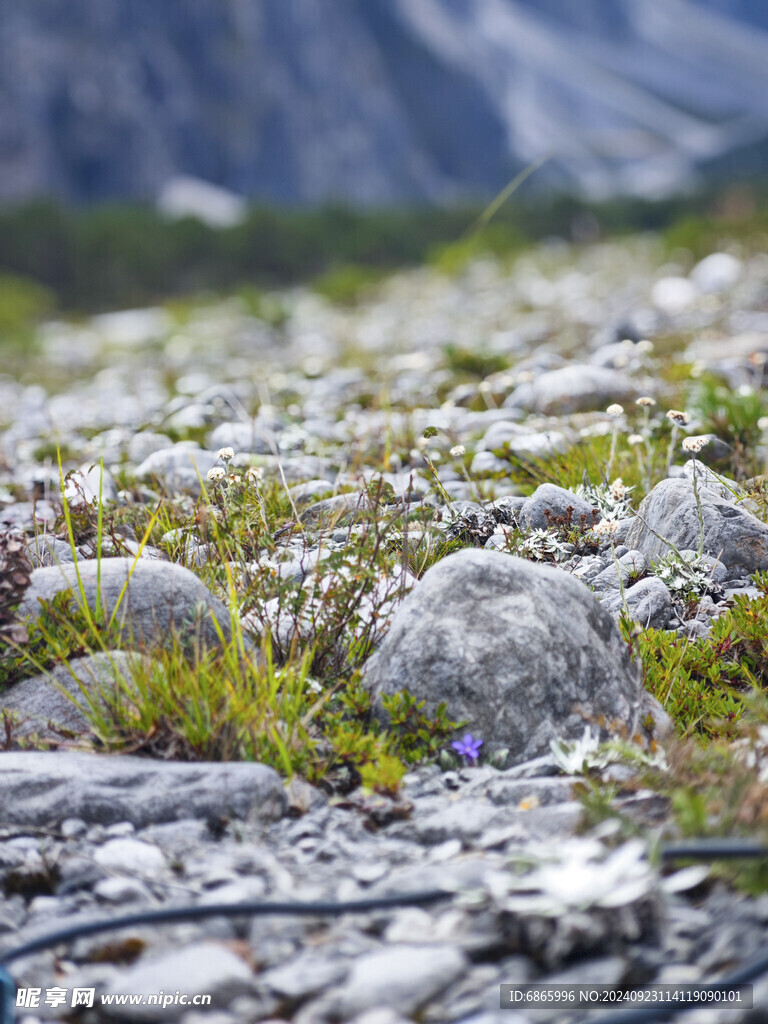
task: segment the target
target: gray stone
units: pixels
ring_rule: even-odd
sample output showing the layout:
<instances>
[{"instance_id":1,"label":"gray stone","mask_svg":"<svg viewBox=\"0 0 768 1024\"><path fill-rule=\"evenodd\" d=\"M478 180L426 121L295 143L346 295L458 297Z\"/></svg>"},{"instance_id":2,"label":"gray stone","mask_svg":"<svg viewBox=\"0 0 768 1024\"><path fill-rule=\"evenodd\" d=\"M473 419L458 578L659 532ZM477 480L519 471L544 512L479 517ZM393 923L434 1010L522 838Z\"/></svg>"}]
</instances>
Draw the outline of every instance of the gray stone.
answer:
<instances>
[{"instance_id":1,"label":"gray stone","mask_svg":"<svg viewBox=\"0 0 768 1024\"><path fill-rule=\"evenodd\" d=\"M671 552L673 544L677 549L698 549L700 535L700 514L692 481L668 478L657 484L643 502L626 539L628 545L639 550L652 562ZM751 572L768 569L768 527L749 512L723 497L721 492L700 483L697 487L704 528L703 551L721 561L728 569L741 568Z\"/></svg>"},{"instance_id":2,"label":"gray stone","mask_svg":"<svg viewBox=\"0 0 768 1024\"><path fill-rule=\"evenodd\" d=\"M373 694L381 717L381 696L407 688L416 698L425 700L425 712L433 715L439 703L446 702L448 717L468 723L464 730L484 739L483 755L505 747L509 749L509 763L518 763L546 753L554 737L581 738L586 721L599 718L635 734L649 712L662 730L669 722L657 701L641 687L638 672L609 614L583 585L558 569L490 551L465 550L446 557L428 571L397 611L387 637L364 668L364 682Z\"/></svg>"},{"instance_id":3,"label":"gray stone","mask_svg":"<svg viewBox=\"0 0 768 1024\"><path fill-rule=\"evenodd\" d=\"M142 431L132 436L127 445L127 456L131 463L140 464L156 452L174 446L171 438L167 435L149 431Z\"/></svg>"},{"instance_id":4,"label":"gray stone","mask_svg":"<svg viewBox=\"0 0 768 1024\"><path fill-rule=\"evenodd\" d=\"M64 495L70 506L93 505L98 504L100 495L103 502L114 501L117 494L117 486L111 472L107 468L103 468L99 465L85 464L67 478Z\"/></svg>"},{"instance_id":5,"label":"gray stone","mask_svg":"<svg viewBox=\"0 0 768 1024\"><path fill-rule=\"evenodd\" d=\"M80 599L80 585L91 610L95 611L98 590L102 609L110 616L117 607L116 619L125 643L146 646L166 643L172 631L187 642L200 642L209 646L220 646L220 640L213 618L227 639L231 634L231 619L227 609L191 571L172 563L126 558L109 558L34 570L30 584L19 607L19 616L38 616L40 609L39 600L50 600L63 591L72 590L76 604Z\"/></svg>"},{"instance_id":6,"label":"gray stone","mask_svg":"<svg viewBox=\"0 0 768 1024\"><path fill-rule=\"evenodd\" d=\"M425 946L409 945L397 945L362 956L354 962L343 989L329 994L328 1001L337 1019L347 1019L371 1009L393 1009L410 1018L427 1002L457 980L467 969L468 961L461 951L451 946L434 944Z\"/></svg>"},{"instance_id":7,"label":"gray stone","mask_svg":"<svg viewBox=\"0 0 768 1024\"><path fill-rule=\"evenodd\" d=\"M213 431L208 440L211 449L216 450L226 446L232 447L237 453L246 452L254 454L267 454L277 451L277 445L273 424L255 417L251 422L242 422L222 423Z\"/></svg>"},{"instance_id":8,"label":"gray stone","mask_svg":"<svg viewBox=\"0 0 768 1024\"><path fill-rule=\"evenodd\" d=\"M126 652L112 651L75 659L65 664L56 665L51 671L21 681L0 694L0 710L12 711L14 719L13 734L25 736L34 733L46 738L61 738L69 732L80 734L88 732L90 727L85 712L89 706L89 700L102 704L99 698L101 692L112 690L117 682L130 683L134 658Z\"/></svg>"},{"instance_id":9,"label":"gray stone","mask_svg":"<svg viewBox=\"0 0 768 1024\"><path fill-rule=\"evenodd\" d=\"M547 431L526 432L511 440L506 447L507 458L513 456L521 460L530 459L544 459L552 455L565 452L569 448L570 443L565 433L559 430L550 430Z\"/></svg>"},{"instance_id":10,"label":"gray stone","mask_svg":"<svg viewBox=\"0 0 768 1024\"><path fill-rule=\"evenodd\" d=\"M90 824L111 824L128 821L139 827L182 819L205 819L226 816L244 819L275 819L283 813L287 801L281 779L273 769L257 763L188 763L150 760L126 755L102 756L71 752L26 752L0 752L0 820L37 827L50 827L61 821L75 816Z\"/></svg>"},{"instance_id":11,"label":"gray stone","mask_svg":"<svg viewBox=\"0 0 768 1024\"><path fill-rule=\"evenodd\" d=\"M71 563L73 559L72 548L68 541L64 541L47 534L41 534L30 538L27 542L30 560L35 568L42 567L48 567L64 563Z\"/></svg>"},{"instance_id":12,"label":"gray stone","mask_svg":"<svg viewBox=\"0 0 768 1024\"><path fill-rule=\"evenodd\" d=\"M240 957L222 945L202 942L168 953L150 952L105 989L105 994L116 996L133 994L156 995L161 991L173 995L177 989L190 999L197 995L210 995L212 1007L227 1006L235 997L251 992L253 988L253 972ZM159 1010L157 1005L122 1005L112 1002L101 1006L107 1018L132 1021L139 1020L153 1021L179 1019L189 1006L171 1004Z\"/></svg>"},{"instance_id":13,"label":"gray stone","mask_svg":"<svg viewBox=\"0 0 768 1024\"><path fill-rule=\"evenodd\" d=\"M525 530L538 529L547 529L549 525L545 512L550 512L552 518L565 517L569 506L572 510L572 523L577 526L582 515L586 516L587 523L592 523L592 506L586 501L567 489L551 484L541 484L523 505L519 513L520 524Z\"/></svg>"},{"instance_id":14,"label":"gray stone","mask_svg":"<svg viewBox=\"0 0 768 1024\"><path fill-rule=\"evenodd\" d=\"M144 878L162 874L166 869L166 861L164 855L157 847L133 838L113 838L95 850L94 860L97 865L107 870L131 875L138 874Z\"/></svg>"},{"instance_id":15,"label":"gray stone","mask_svg":"<svg viewBox=\"0 0 768 1024\"><path fill-rule=\"evenodd\" d=\"M620 583L620 576L622 582L626 581L630 575L639 575L646 569L646 558L638 551L628 551L615 559L591 581L593 589L599 593L613 589L619 589Z\"/></svg>"},{"instance_id":16,"label":"gray stone","mask_svg":"<svg viewBox=\"0 0 768 1024\"><path fill-rule=\"evenodd\" d=\"M621 594L614 591L604 598L602 602L604 607L611 612L619 612L625 607L631 618L643 626L658 629L667 629L673 611L671 594L665 584L659 578L649 577L638 582L625 590L623 600Z\"/></svg>"},{"instance_id":17,"label":"gray stone","mask_svg":"<svg viewBox=\"0 0 768 1024\"><path fill-rule=\"evenodd\" d=\"M586 364L572 364L542 374L533 381L520 384L504 402L504 408L517 408L546 415L564 415L585 411L603 409L612 403L628 403L637 398L642 392L634 381L619 370Z\"/></svg>"},{"instance_id":18,"label":"gray stone","mask_svg":"<svg viewBox=\"0 0 768 1024\"><path fill-rule=\"evenodd\" d=\"M0 509L0 528L20 529L33 534L43 528L53 528L57 517L57 511L48 500L39 500L35 502L15 502Z\"/></svg>"},{"instance_id":19,"label":"gray stone","mask_svg":"<svg viewBox=\"0 0 768 1024\"><path fill-rule=\"evenodd\" d=\"M489 451L478 451L473 458L470 468L470 475L474 477L488 474L505 473L509 472L510 466L507 461L498 457Z\"/></svg>"},{"instance_id":20,"label":"gray stone","mask_svg":"<svg viewBox=\"0 0 768 1024\"><path fill-rule=\"evenodd\" d=\"M147 457L138 467L136 471L137 479L144 482L153 482L170 494L187 493L198 497L201 493L201 480L205 485L208 471L219 463L217 452L191 447L184 442L171 447L158 450Z\"/></svg>"}]
</instances>

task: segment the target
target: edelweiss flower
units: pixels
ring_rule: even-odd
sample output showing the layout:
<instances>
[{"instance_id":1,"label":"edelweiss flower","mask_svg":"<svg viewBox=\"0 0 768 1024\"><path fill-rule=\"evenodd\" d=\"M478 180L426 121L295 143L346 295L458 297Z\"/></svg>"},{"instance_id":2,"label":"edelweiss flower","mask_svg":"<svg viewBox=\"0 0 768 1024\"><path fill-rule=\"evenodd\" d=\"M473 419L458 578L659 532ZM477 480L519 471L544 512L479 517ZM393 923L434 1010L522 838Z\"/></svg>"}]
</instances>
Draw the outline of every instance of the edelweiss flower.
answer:
<instances>
[{"instance_id":1,"label":"edelweiss flower","mask_svg":"<svg viewBox=\"0 0 768 1024\"><path fill-rule=\"evenodd\" d=\"M616 501L620 501L626 496L627 490L623 482L622 478L619 477L614 480L610 486L611 497Z\"/></svg>"},{"instance_id":2,"label":"edelweiss flower","mask_svg":"<svg viewBox=\"0 0 768 1024\"><path fill-rule=\"evenodd\" d=\"M617 531L619 527L619 520L609 520L603 519L592 527L592 532L600 537L609 537L614 535Z\"/></svg>"},{"instance_id":3,"label":"edelweiss flower","mask_svg":"<svg viewBox=\"0 0 768 1024\"><path fill-rule=\"evenodd\" d=\"M234 456L234 451L232 447L227 446L220 449L217 454L218 459L225 461L231 460Z\"/></svg>"},{"instance_id":4,"label":"edelweiss flower","mask_svg":"<svg viewBox=\"0 0 768 1024\"><path fill-rule=\"evenodd\" d=\"M225 475L225 470L221 467L217 467L215 466L209 470L207 474L207 479L214 482L217 482L223 479Z\"/></svg>"},{"instance_id":5,"label":"edelweiss flower","mask_svg":"<svg viewBox=\"0 0 768 1024\"><path fill-rule=\"evenodd\" d=\"M613 417L617 417L621 416L624 412L624 407L617 403L613 403L607 407L606 412L609 416Z\"/></svg>"},{"instance_id":6,"label":"edelweiss flower","mask_svg":"<svg viewBox=\"0 0 768 1024\"><path fill-rule=\"evenodd\" d=\"M246 472L244 476L245 481L247 484L257 486L263 479L263 471L257 467L250 467Z\"/></svg>"},{"instance_id":7,"label":"edelweiss flower","mask_svg":"<svg viewBox=\"0 0 768 1024\"><path fill-rule=\"evenodd\" d=\"M635 404L642 407L651 407L656 405L656 401L652 397L648 396L642 396L637 399Z\"/></svg>"},{"instance_id":8,"label":"edelweiss flower","mask_svg":"<svg viewBox=\"0 0 768 1024\"><path fill-rule=\"evenodd\" d=\"M686 451L697 453L703 449L706 445L710 443L710 438L705 435L685 437L682 442L682 448Z\"/></svg>"},{"instance_id":9,"label":"edelweiss flower","mask_svg":"<svg viewBox=\"0 0 768 1024\"><path fill-rule=\"evenodd\" d=\"M688 415L685 411L675 410L667 410L666 417L673 423L679 425L686 425L689 421Z\"/></svg>"}]
</instances>

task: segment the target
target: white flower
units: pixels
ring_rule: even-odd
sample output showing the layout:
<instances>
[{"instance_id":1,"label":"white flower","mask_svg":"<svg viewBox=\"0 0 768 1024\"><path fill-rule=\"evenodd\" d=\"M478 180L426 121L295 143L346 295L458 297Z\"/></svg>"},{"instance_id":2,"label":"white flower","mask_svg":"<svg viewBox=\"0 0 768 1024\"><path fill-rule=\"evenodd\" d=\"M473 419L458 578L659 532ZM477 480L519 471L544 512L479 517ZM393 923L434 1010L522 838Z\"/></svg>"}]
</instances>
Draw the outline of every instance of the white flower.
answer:
<instances>
[{"instance_id":1,"label":"white flower","mask_svg":"<svg viewBox=\"0 0 768 1024\"><path fill-rule=\"evenodd\" d=\"M217 482L223 479L225 475L225 471L223 468L215 466L209 470L207 474L207 479L214 482Z\"/></svg>"},{"instance_id":2,"label":"white flower","mask_svg":"<svg viewBox=\"0 0 768 1024\"><path fill-rule=\"evenodd\" d=\"M464 446L460 444L455 446L450 449L450 453L451 457L455 458L459 458L463 456L466 450Z\"/></svg>"},{"instance_id":3,"label":"white flower","mask_svg":"<svg viewBox=\"0 0 768 1024\"><path fill-rule=\"evenodd\" d=\"M684 425L688 423L689 419L688 415L686 412L678 410L667 410L666 416L672 423L679 425Z\"/></svg>"},{"instance_id":4,"label":"white flower","mask_svg":"<svg viewBox=\"0 0 768 1024\"><path fill-rule=\"evenodd\" d=\"M619 477L614 480L610 486L611 497L616 501L621 501L626 496L627 490L623 482L622 478Z\"/></svg>"},{"instance_id":5,"label":"white flower","mask_svg":"<svg viewBox=\"0 0 768 1024\"><path fill-rule=\"evenodd\" d=\"M613 417L617 417L621 416L624 412L624 407L617 403L613 403L607 407L606 412L609 416Z\"/></svg>"},{"instance_id":6,"label":"white flower","mask_svg":"<svg viewBox=\"0 0 768 1024\"><path fill-rule=\"evenodd\" d=\"M260 468L251 466L246 472L244 478L247 484L257 486L263 479L263 472Z\"/></svg>"},{"instance_id":7,"label":"white flower","mask_svg":"<svg viewBox=\"0 0 768 1024\"><path fill-rule=\"evenodd\" d=\"M628 444L633 446L644 443L644 439L642 435L638 434L630 434L627 439Z\"/></svg>"},{"instance_id":8,"label":"white flower","mask_svg":"<svg viewBox=\"0 0 768 1024\"><path fill-rule=\"evenodd\" d=\"M227 461L231 460L234 456L234 451L232 447L227 446L220 449L217 454L217 458L222 460Z\"/></svg>"},{"instance_id":9,"label":"white flower","mask_svg":"<svg viewBox=\"0 0 768 1024\"><path fill-rule=\"evenodd\" d=\"M708 444L710 443L710 437L703 435L685 437L682 442L682 448L686 451L697 453Z\"/></svg>"},{"instance_id":10,"label":"white flower","mask_svg":"<svg viewBox=\"0 0 768 1024\"><path fill-rule=\"evenodd\" d=\"M614 535L617 531L619 527L619 521L614 519L603 519L592 527L592 532L600 537L609 537Z\"/></svg>"},{"instance_id":11,"label":"white flower","mask_svg":"<svg viewBox=\"0 0 768 1024\"><path fill-rule=\"evenodd\" d=\"M579 774L583 773L587 764L589 757L595 753L600 745L600 738L599 733L593 734L590 728L586 727L581 739L574 742L569 742L554 739L550 741L550 749L556 762L563 772L567 774Z\"/></svg>"},{"instance_id":12,"label":"white flower","mask_svg":"<svg viewBox=\"0 0 768 1024\"><path fill-rule=\"evenodd\" d=\"M642 407L651 407L656 405L655 401L652 397L648 396L642 396L637 399L635 404Z\"/></svg>"}]
</instances>

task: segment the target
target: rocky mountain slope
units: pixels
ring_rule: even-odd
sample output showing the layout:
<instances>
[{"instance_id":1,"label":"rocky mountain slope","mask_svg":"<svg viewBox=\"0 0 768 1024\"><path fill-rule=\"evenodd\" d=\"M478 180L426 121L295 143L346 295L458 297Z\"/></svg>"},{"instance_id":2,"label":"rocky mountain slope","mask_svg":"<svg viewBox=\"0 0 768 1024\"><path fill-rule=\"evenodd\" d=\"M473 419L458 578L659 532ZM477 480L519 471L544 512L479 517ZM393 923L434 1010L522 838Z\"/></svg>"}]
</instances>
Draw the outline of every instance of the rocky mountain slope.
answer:
<instances>
[{"instance_id":1,"label":"rocky mountain slope","mask_svg":"<svg viewBox=\"0 0 768 1024\"><path fill-rule=\"evenodd\" d=\"M732 175L728 153L759 168L768 128L763 96L768 75L768 15L756 0L591 0L576 5L562 0L323 0L165 0L81 0L63 5L46 0L28 0L0 9L0 200L49 192L82 202L117 197L153 197L177 175L191 176L270 201L310 203L333 197L366 204L492 194L530 162L552 154L538 178L596 195L628 190L655 194L685 186L711 166Z\"/></svg>"}]
</instances>

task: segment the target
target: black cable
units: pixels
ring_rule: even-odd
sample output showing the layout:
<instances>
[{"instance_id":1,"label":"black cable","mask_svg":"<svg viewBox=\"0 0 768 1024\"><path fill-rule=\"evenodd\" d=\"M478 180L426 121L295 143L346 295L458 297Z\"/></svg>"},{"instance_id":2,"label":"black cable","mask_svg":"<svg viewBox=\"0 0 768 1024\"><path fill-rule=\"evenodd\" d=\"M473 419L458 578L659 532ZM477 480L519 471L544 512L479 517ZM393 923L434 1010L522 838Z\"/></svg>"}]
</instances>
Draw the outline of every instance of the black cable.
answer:
<instances>
[{"instance_id":1,"label":"black cable","mask_svg":"<svg viewBox=\"0 0 768 1024\"><path fill-rule=\"evenodd\" d=\"M660 848L659 853L663 860L706 860L753 859L768 858L768 847L759 842L747 840L734 840L715 838L697 840L672 844L666 844Z\"/></svg>"},{"instance_id":2,"label":"black cable","mask_svg":"<svg viewBox=\"0 0 768 1024\"><path fill-rule=\"evenodd\" d=\"M703 1001L682 1003L678 1001L671 1000L664 1002L658 1002L650 1006L638 1009L622 1010L599 1017L599 1024L653 1024L657 1024L668 1019L673 1014L681 1014L694 1009L735 1008L726 1004L708 1003ZM768 971L768 955L764 955L731 974L711 983L697 984L697 988L706 989L715 989L735 987L746 984Z\"/></svg>"},{"instance_id":3,"label":"black cable","mask_svg":"<svg viewBox=\"0 0 768 1024\"><path fill-rule=\"evenodd\" d=\"M335 916L347 913L362 912L433 903L456 894L442 890L428 890L415 893L339 902L251 902L169 907L151 911L146 911L120 917L82 922L41 936L0 955L0 966L45 948L77 938L132 926L204 919L219 916L229 917L278 915L283 916Z\"/></svg>"}]
</instances>

